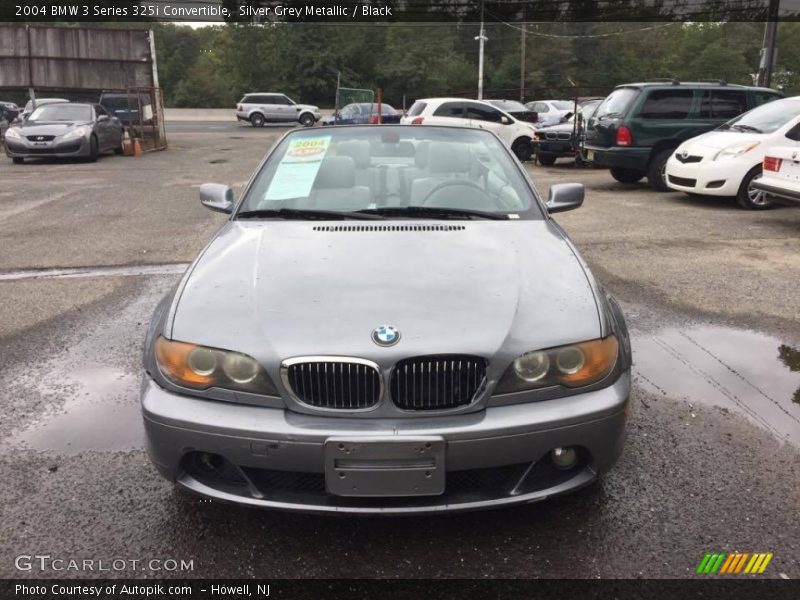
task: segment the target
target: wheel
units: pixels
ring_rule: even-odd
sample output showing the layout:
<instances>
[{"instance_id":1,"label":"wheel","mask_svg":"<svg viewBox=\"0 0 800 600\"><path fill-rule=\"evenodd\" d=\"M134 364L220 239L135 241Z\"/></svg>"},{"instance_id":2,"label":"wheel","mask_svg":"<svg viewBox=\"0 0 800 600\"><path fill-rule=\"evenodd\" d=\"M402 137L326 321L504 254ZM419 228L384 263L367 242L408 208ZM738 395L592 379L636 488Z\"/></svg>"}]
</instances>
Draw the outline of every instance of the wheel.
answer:
<instances>
[{"instance_id":1,"label":"wheel","mask_svg":"<svg viewBox=\"0 0 800 600\"><path fill-rule=\"evenodd\" d=\"M89 155L86 159L90 162L95 162L98 160L99 152L99 146L97 138L92 134L90 141L90 150Z\"/></svg>"},{"instance_id":2,"label":"wheel","mask_svg":"<svg viewBox=\"0 0 800 600\"><path fill-rule=\"evenodd\" d=\"M653 189L660 192L671 191L667 185L665 172L666 164L674 149L661 150L652 158L647 171L648 182Z\"/></svg>"},{"instance_id":3,"label":"wheel","mask_svg":"<svg viewBox=\"0 0 800 600\"><path fill-rule=\"evenodd\" d=\"M252 126L257 128L264 127L265 119L263 115L259 113L253 113L250 117L250 121Z\"/></svg>"},{"instance_id":4,"label":"wheel","mask_svg":"<svg viewBox=\"0 0 800 600\"><path fill-rule=\"evenodd\" d=\"M557 157L556 155L544 153L540 153L538 156L538 160L541 165L545 166L549 166L553 165L556 161Z\"/></svg>"},{"instance_id":5,"label":"wheel","mask_svg":"<svg viewBox=\"0 0 800 600\"><path fill-rule=\"evenodd\" d=\"M762 210L773 207L773 202L769 199L769 195L762 191L753 189L751 185L753 180L762 174L762 165L757 165L748 172L743 179L738 191L736 198L741 207L752 210Z\"/></svg>"},{"instance_id":6,"label":"wheel","mask_svg":"<svg viewBox=\"0 0 800 600\"><path fill-rule=\"evenodd\" d=\"M616 167L611 167L610 172L611 176L616 180L622 183L635 183L639 181L644 177L644 173L639 170Z\"/></svg>"},{"instance_id":7,"label":"wheel","mask_svg":"<svg viewBox=\"0 0 800 600\"><path fill-rule=\"evenodd\" d=\"M512 144L511 149L520 161L523 162L530 160L533 153L533 149L531 143L525 139L518 139Z\"/></svg>"},{"instance_id":8,"label":"wheel","mask_svg":"<svg viewBox=\"0 0 800 600\"><path fill-rule=\"evenodd\" d=\"M315 124L315 120L313 115L309 113L305 113L300 116L299 122L302 126L306 127L310 127Z\"/></svg>"},{"instance_id":9,"label":"wheel","mask_svg":"<svg viewBox=\"0 0 800 600\"><path fill-rule=\"evenodd\" d=\"M24 158L20 157L13 157L12 160L13 164L23 164L24 162Z\"/></svg>"}]
</instances>

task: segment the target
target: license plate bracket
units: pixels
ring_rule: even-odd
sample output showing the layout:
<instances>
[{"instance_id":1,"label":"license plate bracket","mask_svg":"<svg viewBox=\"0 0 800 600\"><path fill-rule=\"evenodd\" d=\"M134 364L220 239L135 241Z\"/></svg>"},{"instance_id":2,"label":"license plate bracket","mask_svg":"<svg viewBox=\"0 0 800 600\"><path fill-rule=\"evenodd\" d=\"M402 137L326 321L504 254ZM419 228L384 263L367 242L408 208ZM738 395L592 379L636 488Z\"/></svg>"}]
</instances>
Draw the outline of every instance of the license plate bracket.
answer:
<instances>
[{"instance_id":1,"label":"license plate bracket","mask_svg":"<svg viewBox=\"0 0 800 600\"><path fill-rule=\"evenodd\" d=\"M395 497L440 495L444 493L445 483L445 440L437 436L420 436L416 437L388 438L384 437L343 438L335 437L327 439L324 445L324 457L326 488L328 493L339 496L362 497Z\"/></svg>"}]
</instances>

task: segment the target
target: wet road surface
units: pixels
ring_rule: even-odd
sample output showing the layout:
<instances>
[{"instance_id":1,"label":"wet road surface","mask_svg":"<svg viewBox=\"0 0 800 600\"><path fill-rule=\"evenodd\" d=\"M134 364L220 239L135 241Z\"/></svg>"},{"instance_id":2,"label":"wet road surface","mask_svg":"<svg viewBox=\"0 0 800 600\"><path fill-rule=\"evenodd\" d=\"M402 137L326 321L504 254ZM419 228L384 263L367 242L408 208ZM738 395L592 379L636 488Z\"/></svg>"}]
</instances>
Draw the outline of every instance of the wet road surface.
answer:
<instances>
[{"instance_id":1,"label":"wet road surface","mask_svg":"<svg viewBox=\"0 0 800 600\"><path fill-rule=\"evenodd\" d=\"M625 454L605 479L577 494L508 510L423 518L347 518L279 514L187 498L160 479L145 455L137 401L142 341L152 310L222 220L198 206L197 186L207 179L231 183L240 189L277 133L259 129L245 139L216 133L172 135L170 151L137 159L106 157L96 164L42 163L7 168L7 185L0 195L0 398L4 412L0 424L0 507L0 576L92 576L88 573L17 572L12 563L17 554L45 553L66 558L175 558L195 561L192 573L122 571L118 576L403 577L690 577L707 551L774 552L767 576L800 577L800 299L800 211L785 209L760 213L742 212L722 200L691 202L679 194L656 194L641 186L620 186L602 171L577 171L565 165L529 167L541 190L556 181L580 180L587 185L587 202L581 210L557 216L599 278L620 300L631 328L635 361L633 405Z\"/></svg>"}]
</instances>

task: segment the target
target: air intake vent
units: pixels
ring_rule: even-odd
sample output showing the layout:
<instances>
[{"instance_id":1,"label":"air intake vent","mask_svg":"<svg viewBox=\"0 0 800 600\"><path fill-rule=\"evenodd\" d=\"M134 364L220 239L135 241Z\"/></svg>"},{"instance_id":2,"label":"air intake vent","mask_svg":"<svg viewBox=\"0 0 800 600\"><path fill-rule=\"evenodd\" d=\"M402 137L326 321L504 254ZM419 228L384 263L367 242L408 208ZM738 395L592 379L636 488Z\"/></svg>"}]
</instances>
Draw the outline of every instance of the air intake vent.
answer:
<instances>
[{"instance_id":1,"label":"air intake vent","mask_svg":"<svg viewBox=\"0 0 800 600\"><path fill-rule=\"evenodd\" d=\"M397 363L391 378L391 392L395 404L403 410L434 410L451 409L471 403L484 382L486 371L486 361L480 357L461 355L441 355L437 356L422 356L404 360Z\"/></svg>"},{"instance_id":2,"label":"air intake vent","mask_svg":"<svg viewBox=\"0 0 800 600\"><path fill-rule=\"evenodd\" d=\"M317 408L358 410L373 407L379 402L383 391L383 384L377 365L369 361L352 358L322 357L311 357L286 360L282 366L282 375L283 383L291 394L301 402Z\"/></svg>"},{"instance_id":3,"label":"air intake vent","mask_svg":"<svg viewBox=\"0 0 800 600\"><path fill-rule=\"evenodd\" d=\"M340 225L314 226L312 230L320 232L428 232L439 231L444 232L465 230L465 226L461 225L421 225Z\"/></svg>"}]
</instances>

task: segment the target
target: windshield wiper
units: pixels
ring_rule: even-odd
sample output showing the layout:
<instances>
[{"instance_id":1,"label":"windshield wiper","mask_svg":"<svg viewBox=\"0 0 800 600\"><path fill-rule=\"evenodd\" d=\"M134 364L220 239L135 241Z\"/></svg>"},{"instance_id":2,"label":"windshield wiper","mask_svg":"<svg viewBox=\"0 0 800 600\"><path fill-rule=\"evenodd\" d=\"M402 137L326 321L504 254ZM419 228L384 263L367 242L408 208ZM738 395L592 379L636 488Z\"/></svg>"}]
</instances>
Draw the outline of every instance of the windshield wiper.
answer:
<instances>
[{"instance_id":1,"label":"windshield wiper","mask_svg":"<svg viewBox=\"0 0 800 600\"><path fill-rule=\"evenodd\" d=\"M468 209L420 206L411 206L403 207L399 206L397 207L387 207L367 209L361 210L356 212L368 215L374 215L404 217L421 217L444 218L456 217L457 218L481 218L495 220L509 220L506 214Z\"/></svg>"},{"instance_id":2,"label":"windshield wiper","mask_svg":"<svg viewBox=\"0 0 800 600\"><path fill-rule=\"evenodd\" d=\"M730 127L733 129L739 129L745 131L750 131L756 133L762 133L764 132L760 129L752 126L740 124L735 124Z\"/></svg>"},{"instance_id":3,"label":"windshield wiper","mask_svg":"<svg viewBox=\"0 0 800 600\"><path fill-rule=\"evenodd\" d=\"M282 209L261 209L238 212L235 216L242 219L255 218L308 219L334 219L379 220L384 218L378 215L365 214L360 211L353 212L320 210L312 209L308 210L302 209L280 208Z\"/></svg>"}]
</instances>

